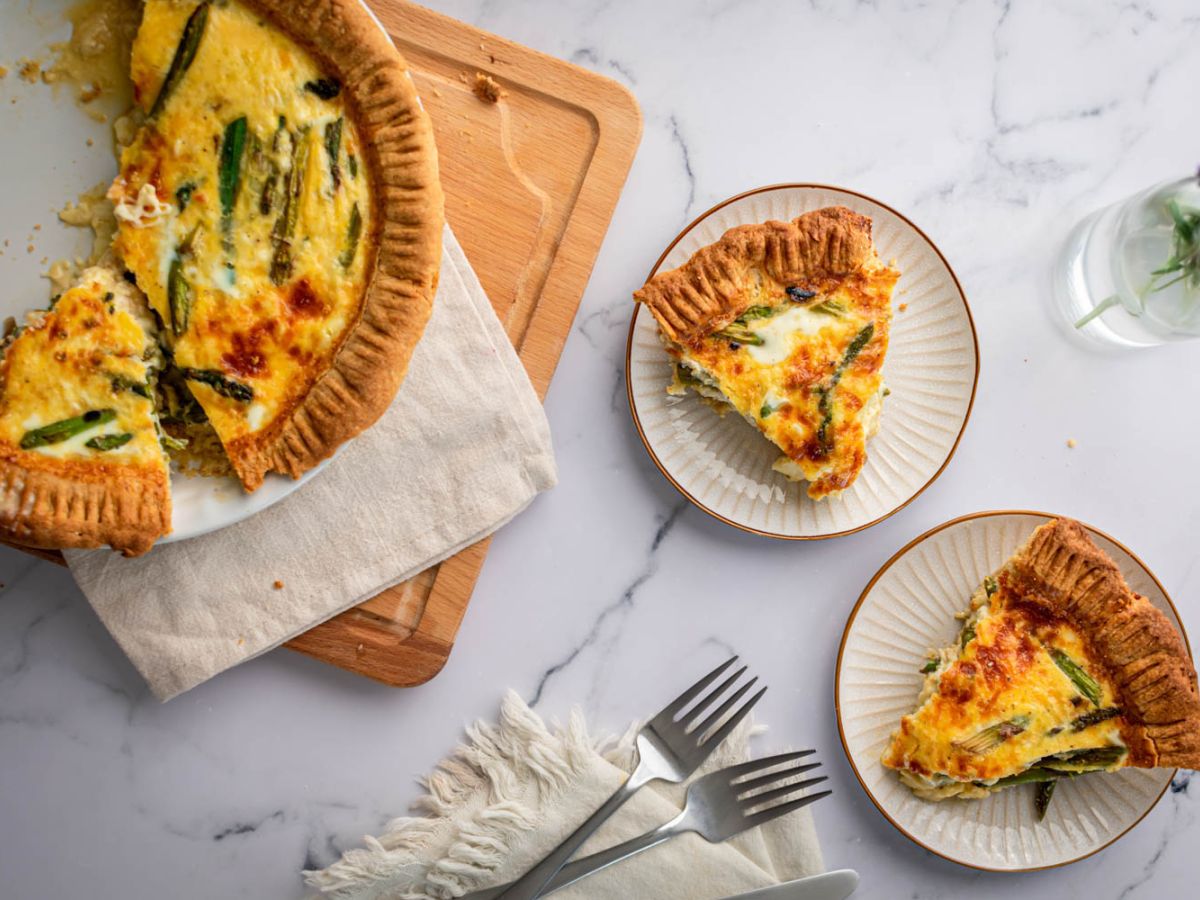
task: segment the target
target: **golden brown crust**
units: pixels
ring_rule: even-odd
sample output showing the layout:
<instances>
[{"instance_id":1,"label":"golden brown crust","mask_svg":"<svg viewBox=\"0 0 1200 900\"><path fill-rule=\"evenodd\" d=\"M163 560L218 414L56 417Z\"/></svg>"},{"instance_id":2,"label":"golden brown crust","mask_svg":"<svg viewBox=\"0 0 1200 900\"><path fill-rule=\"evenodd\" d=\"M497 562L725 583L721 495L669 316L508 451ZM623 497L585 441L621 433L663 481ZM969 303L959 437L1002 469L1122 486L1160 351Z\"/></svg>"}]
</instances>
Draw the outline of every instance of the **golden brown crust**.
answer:
<instances>
[{"instance_id":1,"label":"golden brown crust","mask_svg":"<svg viewBox=\"0 0 1200 900\"><path fill-rule=\"evenodd\" d=\"M1121 731L1130 749L1129 765L1141 767L1166 766L1200 768L1200 698L1195 671L1182 638L1163 613L1143 597L1130 590L1114 562L1095 545L1081 523L1067 519L1057 519L1038 528L1012 560L1011 572L1056 612L1069 618L1088 642L1091 654L1108 669L1130 727Z\"/></svg>"},{"instance_id":2,"label":"golden brown crust","mask_svg":"<svg viewBox=\"0 0 1200 900\"><path fill-rule=\"evenodd\" d=\"M657 274L633 295L635 300L647 304L667 338L685 344L724 326L741 314L751 302L747 284L759 271L785 286L802 286L857 271L872 255L871 220L844 207L826 207L803 215L790 222L771 221L729 229L719 240L698 250L681 267Z\"/></svg>"},{"instance_id":3,"label":"golden brown crust","mask_svg":"<svg viewBox=\"0 0 1200 900\"><path fill-rule=\"evenodd\" d=\"M292 411L269 429L226 446L231 459L247 490L258 488L268 470L299 476L333 454L340 445L375 423L391 403L402 382L413 351L430 316L437 285L444 217L433 132L402 57L358 0L243 0L312 52L342 84L347 104L363 137L365 162L373 184L374 232L363 244L376 254L359 319L350 329L330 364Z\"/></svg>"},{"instance_id":4,"label":"golden brown crust","mask_svg":"<svg viewBox=\"0 0 1200 900\"><path fill-rule=\"evenodd\" d=\"M90 465L85 463L36 458L29 452L9 451L0 460L0 537L18 544L49 549L111 547L129 557L146 553L157 539L171 530L171 508L166 469L106 464Z\"/></svg>"}]
</instances>

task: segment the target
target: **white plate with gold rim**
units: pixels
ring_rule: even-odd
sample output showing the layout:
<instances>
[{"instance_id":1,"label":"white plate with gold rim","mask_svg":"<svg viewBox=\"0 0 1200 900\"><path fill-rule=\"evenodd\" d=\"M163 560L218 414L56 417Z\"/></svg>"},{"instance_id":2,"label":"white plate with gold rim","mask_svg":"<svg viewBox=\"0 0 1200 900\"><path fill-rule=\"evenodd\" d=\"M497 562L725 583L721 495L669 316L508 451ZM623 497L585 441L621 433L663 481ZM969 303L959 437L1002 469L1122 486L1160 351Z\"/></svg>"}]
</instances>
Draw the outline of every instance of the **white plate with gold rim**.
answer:
<instances>
[{"instance_id":1,"label":"white plate with gold rim","mask_svg":"<svg viewBox=\"0 0 1200 900\"><path fill-rule=\"evenodd\" d=\"M1143 819L1170 786L1175 769L1130 769L1072 779L1058 785L1045 820L1037 821L1031 792L1018 787L978 800L921 801L879 760L901 716L913 711L924 677L919 671L930 650L951 644L961 625L955 618L985 576L999 567L1036 528L1054 516L1034 511L979 512L946 523L915 539L890 559L872 578L849 617L838 656L835 690L838 727L847 757L869 798L897 829L929 851L963 865L996 871L1024 871L1053 867L1080 860L1113 843ZM1162 585L1134 553L1105 534L1089 527L1091 538L1117 563L1130 587L1158 607L1187 640L1177 612Z\"/></svg>"},{"instance_id":2,"label":"white plate with gold rim","mask_svg":"<svg viewBox=\"0 0 1200 900\"><path fill-rule=\"evenodd\" d=\"M719 416L691 392L677 398L666 393L673 371L659 340L653 316L638 303L634 308L627 348L626 369L628 395L635 425L652 459L669 481L700 509L743 530L783 539L820 539L858 531L881 520L907 505L939 476L952 457L969 417L978 376L978 346L972 318L963 292L949 264L925 234L901 214L882 203L852 191L820 185L800 184L765 187L735 196L704 213L674 239L650 274L675 267L734 226L773 219L786 221L824 206L841 205L872 218L874 243L881 259L894 260L902 273L893 301L907 309L895 312L883 374L892 394L884 401L880 430L867 445L868 460L854 485L840 496L815 503L806 496L807 482L792 482L771 469L779 451L737 415Z\"/></svg>"}]
</instances>

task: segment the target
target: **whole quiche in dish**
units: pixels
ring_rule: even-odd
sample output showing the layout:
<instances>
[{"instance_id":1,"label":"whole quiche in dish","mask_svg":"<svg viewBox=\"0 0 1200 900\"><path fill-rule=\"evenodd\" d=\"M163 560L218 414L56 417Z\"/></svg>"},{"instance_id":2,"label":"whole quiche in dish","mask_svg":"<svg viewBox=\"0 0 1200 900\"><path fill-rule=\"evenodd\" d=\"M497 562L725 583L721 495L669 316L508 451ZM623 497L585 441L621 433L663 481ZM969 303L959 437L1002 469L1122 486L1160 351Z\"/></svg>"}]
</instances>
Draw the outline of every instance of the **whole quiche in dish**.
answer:
<instances>
[{"instance_id":1,"label":"whole quiche in dish","mask_svg":"<svg viewBox=\"0 0 1200 900\"><path fill-rule=\"evenodd\" d=\"M871 219L843 207L829 207L807 213L790 222L771 221L732 228L716 242L697 251L683 266L656 275L633 295L650 309L675 372L669 393L694 392L722 413L734 409L783 452L773 468L790 479L809 482L808 495L817 501L840 493L852 485L866 462L866 441L877 432L885 391L881 371L888 344L892 291L901 273L878 258L871 241Z\"/></svg>"},{"instance_id":2,"label":"whole quiche in dish","mask_svg":"<svg viewBox=\"0 0 1200 900\"><path fill-rule=\"evenodd\" d=\"M94 328L74 312L81 299L66 293L40 323L16 333L0 366L0 410L20 410L23 418L0 430L0 536L26 545L51 548L111 546L128 554L142 553L170 528L169 486L145 492L136 508L124 500L133 457L165 479L166 456L191 438L179 429L201 424L225 463L251 492L273 471L298 478L378 419L393 399L432 310L441 251L443 208L432 131L402 59L363 5L349 0L145 0L130 65L139 129L121 154L119 175L109 191L118 224L108 275L84 278L80 297L114 294ZM110 374L112 359L130 359L126 319L139 321L146 337L141 374L123 361L137 394ZM56 328L68 344L88 344L91 362L68 352L68 363L86 388L51 397L67 362L54 362ZM98 412L106 422L66 439L38 443L27 435L73 429L74 420L94 421ZM135 436L122 446L98 448L85 435L106 437L118 427ZM42 365L12 359L40 339ZM39 474L57 466L52 495ZM135 405L147 421L131 422Z\"/></svg>"}]
</instances>

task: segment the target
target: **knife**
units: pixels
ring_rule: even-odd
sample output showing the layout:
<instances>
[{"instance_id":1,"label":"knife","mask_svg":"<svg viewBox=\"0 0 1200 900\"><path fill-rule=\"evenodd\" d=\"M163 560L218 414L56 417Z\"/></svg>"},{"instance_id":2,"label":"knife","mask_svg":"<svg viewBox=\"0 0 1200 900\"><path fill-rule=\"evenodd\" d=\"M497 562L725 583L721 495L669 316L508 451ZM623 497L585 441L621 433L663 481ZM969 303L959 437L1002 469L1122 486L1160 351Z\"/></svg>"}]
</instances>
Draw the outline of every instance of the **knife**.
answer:
<instances>
[{"instance_id":1,"label":"knife","mask_svg":"<svg viewBox=\"0 0 1200 900\"><path fill-rule=\"evenodd\" d=\"M854 892L859 882L859 876L854 870L844 869L799 879L727 898L725 900L843 900Z\"/></svg>"}]
</instances>

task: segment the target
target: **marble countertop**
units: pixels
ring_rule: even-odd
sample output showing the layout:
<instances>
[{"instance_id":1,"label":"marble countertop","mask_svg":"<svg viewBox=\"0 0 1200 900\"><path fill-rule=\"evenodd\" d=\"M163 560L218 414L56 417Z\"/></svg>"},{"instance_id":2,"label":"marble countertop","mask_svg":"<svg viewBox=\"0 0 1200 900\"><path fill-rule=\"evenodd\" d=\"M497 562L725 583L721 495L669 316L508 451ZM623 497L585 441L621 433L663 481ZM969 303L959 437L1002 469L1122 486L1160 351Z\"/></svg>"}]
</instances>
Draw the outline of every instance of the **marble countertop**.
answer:
<instances>
[{"instance_id":1,"label":"marble countertop","mask_svg":"<svg viewBox=\"0 0 1200 900\"><path fill-rule=\"evenodd\" d=\"M1065 870L1010 876L974 872L929 855L894 830L864 797L842 755L833 713L834 657L847 614L867 579L900 545L947 518L986 508L1035 508L1079 516L1135 548L1168 588L1195 636L1200 632L1198 343L1107 356L1074 344L1052 319L1048 271L1069 226L1089 210L1200 164L1200 120L1193 113L1200 18L1191 2L814 3L435 0L449 14L608 75L633 89L645 113L645 137L547 400L562 482L496 537L451 661L434 682L408 692L389 689L282 650L257 659L165 705L157 704L62 570L11 551L0 551L0 889L5 900L57 897L303 897L299 870L326 864L405 808L418 791L413 781L456 744L465 722L494 715L502 688L515 687L550 717L581 703L598 729L619 729L679 687L675 667L696 672L735 648L772 687L760 708L772 742L818 746L837 794L814 808L828 863L860 870L860 898L1095 898L1172 898L1195 894L1191 854L1200 838L1196 792L1182 773L1156 809L1120 843ZM978 326L983 366L973 419L946 474L909 508L865 532L831 542L789 545L736 532L687 505L650 463L629 422L622 371L631 293L678 228L717 201L750 187L782 181L826 182L865 191L905 212L939 244L964 284Z\"/></svg>"}]
</instances>

